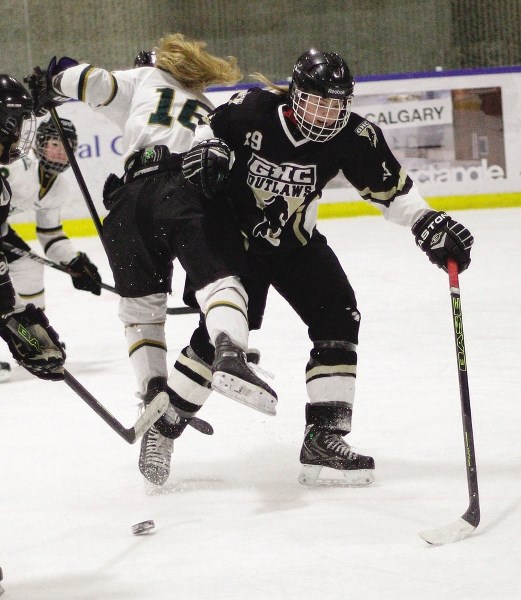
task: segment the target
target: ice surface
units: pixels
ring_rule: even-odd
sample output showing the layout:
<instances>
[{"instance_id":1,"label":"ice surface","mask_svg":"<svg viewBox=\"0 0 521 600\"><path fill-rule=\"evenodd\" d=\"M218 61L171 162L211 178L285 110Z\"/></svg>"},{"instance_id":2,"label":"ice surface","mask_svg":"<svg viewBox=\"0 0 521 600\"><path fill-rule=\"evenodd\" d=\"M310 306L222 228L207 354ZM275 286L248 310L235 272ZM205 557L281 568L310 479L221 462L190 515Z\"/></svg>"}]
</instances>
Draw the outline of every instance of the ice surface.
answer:
<instances>
[{"instance_id":1,"label":"ice surface","mask_svg":"<svg viewBox=\"0 0 521 600\"><path fill-rule=\"evenodd\" d=\"M368 488L307 489L297 483L306 402L304 372L310 346L305 327L276 293L270 295L263 331L252 334L251 342L262 351L261 367L274 372L279 399L276 417L268 417L214 393L200 414L216 428L214 436L204 436L190 427L176 443L171 477L161 494L147 495L137 467L139 447L126 444L64 383L41 382L15 365L11 381L0 385L0 556L6 600L265 600L363 600L516 599L520 597L518 544L521 523L521 281L521 208L452 213L470 228L476 239L471 268L460 277L482 517L478 530L463 542L432 548L420 539L417 532L449 523L465 513L468 503L459 397L447 275L433 266L416 247L409 231L374 217L321 221L318 225L336 249L357 293L362 322L353 433L348 438L357 450L375 456L377 481ZM47 268L48 315L67 345L67 369L128 427L137 419L134 384L114 295L104 290L100 298L74 289L67 275ZM188 339L197 319L195 315L167 317L170 366ZM106 283L113 283L99 239L86 238L74 240L97 263ZM156 528L148 536L134 537L130 525L153 518ZM178 268L173 304L179 304L182 275ZM0 348L0 361L11 358L4 343Z\"/></svg>"}]
</instances>

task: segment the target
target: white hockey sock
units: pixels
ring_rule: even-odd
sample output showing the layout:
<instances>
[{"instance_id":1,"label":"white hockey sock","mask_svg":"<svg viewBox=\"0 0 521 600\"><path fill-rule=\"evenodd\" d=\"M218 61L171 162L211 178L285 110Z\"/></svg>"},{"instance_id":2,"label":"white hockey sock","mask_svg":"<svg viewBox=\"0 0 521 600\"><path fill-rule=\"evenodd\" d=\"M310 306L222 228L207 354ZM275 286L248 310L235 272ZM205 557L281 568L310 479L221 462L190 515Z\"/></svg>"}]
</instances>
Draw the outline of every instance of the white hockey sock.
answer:
<instances>
[{"instance_id":1,"label":"white hockey sock","mask_svg":"<svg viewBox=\"0 0 521 600\"><path fill-rule=\"evenodd\" d=\"M182 350L177 359L168 380L169 387L174 391L176 395L174 403L177 413L184 417L189 417L194 415L203 405L211 394L211 388L212 376L211 367L198 358L190 346Z\"/></svg>"},{"instance_id":2,"label":"white hockey sock","mask_svg":"<svg viewBox=\"0 0 521 600\"><path fill-rule=\"evenodd\" d=\"M246 351L248 346L248 337L249 333L247 315L247 296L242 285L237 277L227 277L213 283L198 291L196 297L206 317L206 325L211 342L214 346L216 339L222 331L229 336L233 343Z\"/></svg>"},{"instance_id":3,"label":"white hockey sock","mask_svg":"<svg viewBox=\"0 0 521 600\"><path fill-rule=\"evenodd\" d=\"M151 378L158 376L168 378L167 363L166 359L167 353L167 348L165 338L164 324L134 324L125 326L125 334L127 342L129 355L134 371L138 388L138 392L143 396L146 392L148 383Z\"/></svg>"}]
</instances>

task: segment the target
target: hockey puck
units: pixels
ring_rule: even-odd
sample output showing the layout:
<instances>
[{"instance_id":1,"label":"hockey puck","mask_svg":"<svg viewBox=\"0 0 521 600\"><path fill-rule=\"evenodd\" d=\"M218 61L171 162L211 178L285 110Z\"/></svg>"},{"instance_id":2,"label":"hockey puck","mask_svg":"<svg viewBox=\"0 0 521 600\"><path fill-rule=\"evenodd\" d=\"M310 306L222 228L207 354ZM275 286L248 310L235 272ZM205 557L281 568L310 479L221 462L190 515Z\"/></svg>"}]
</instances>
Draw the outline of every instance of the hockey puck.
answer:
<instances>
[{"instance_id":1,"label":"hockey puck","mask_svg":"<svg viewBox=\"0 0 521 600\"><path fill-rule=\"evenodd\" d=\"M153 520L145 520L147 521L140 522L132 526L132 533L135 535L140 535L149 533L154 527L155 529L155 524Z\"/></svg>"}]
</instances>

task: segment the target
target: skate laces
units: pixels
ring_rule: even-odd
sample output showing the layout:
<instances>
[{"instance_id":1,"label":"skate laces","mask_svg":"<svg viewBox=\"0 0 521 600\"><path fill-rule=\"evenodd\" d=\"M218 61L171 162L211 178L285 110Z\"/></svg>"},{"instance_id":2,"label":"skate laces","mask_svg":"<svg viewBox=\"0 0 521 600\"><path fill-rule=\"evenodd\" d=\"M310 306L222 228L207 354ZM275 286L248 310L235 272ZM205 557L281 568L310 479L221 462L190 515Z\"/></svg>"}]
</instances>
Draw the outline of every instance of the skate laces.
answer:
<instances>
[{"instance_id":1,"label":"skate laces","mask_svg":"<svg viewBox=\"0 0 521 600\"><path fill-rule=\"evenodd\" d=\"M170 424L175 425L180 423L181 421L181 417L177 412L172 404L173 403L169 403L168 407L165 413L164 414L165 420Z\"/></svg>"},{"instance_id":2,"label":"skate laces","mask_svg":"<svg viewBox=\"0 0 521 600\"><path fill-rule=\"evenodd\" d=\"M332 450L336 454L343 457L348 458L355 458L357 455L353 452L351 448L339 434L333 433L324 433L324 443L327 449Z\"/></svg>"},{"instance_id":3,"label":"skate laces","mask_svg":"<svg viewBox=\"0 0 521 600\"><path fill-rule=\"evenodd\" d=\"M169 459L173 448L173 440L165 437L160 434L155 427L151 427L146 434L145 462L147 463L147 466L153 465L158 466L164 466Z\"/></svg>"}]
</instances>

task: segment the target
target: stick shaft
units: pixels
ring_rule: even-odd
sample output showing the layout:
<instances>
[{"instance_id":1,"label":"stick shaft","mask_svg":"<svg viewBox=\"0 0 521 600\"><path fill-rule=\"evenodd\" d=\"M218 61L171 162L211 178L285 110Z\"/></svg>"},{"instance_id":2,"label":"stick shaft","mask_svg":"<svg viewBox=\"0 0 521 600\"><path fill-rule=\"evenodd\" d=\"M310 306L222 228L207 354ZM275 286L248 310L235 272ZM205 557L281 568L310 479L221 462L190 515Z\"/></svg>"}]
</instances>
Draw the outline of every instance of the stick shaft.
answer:
<instances>
[{"instance_id":1,"label":"stick shaft","mask_svg":"<svg viewBox=\"0 0 521 600\"><path fill-rule=\"evenodd\" d=\"M67 139L59 117L55 108L53 107L49 109L52 119L58 131L68 159L75 176L96 228L98 234L103 244L104 244L102 234L102 224L83 177L80 169L71 147Z\"/></svg>"},{"instance_id":2,"label":"stick shaft","mask_svg":"<svg viewBox=\"0 0 521 600\"><path fill-rule=\"evenodd\" d=\"M454 334L460 394L462 420L465 450L465 459L469 499L469 506L467 512L461 517L475 528L480 522L480 507L474 442L472 420L465 345L464 337L462 312L457 263L449 258L448 267Z\"/></svg>"},{"instance_id":3,"label":"stick shaft","mask_svg":"<svg viewBox=\"0 0 521 600\"><path fill-rule=\"evenodd\" d=\"M136 438L135 431L133 428L127 429L87 390L80 383L71 373L64 369L64 382L81 398L118 434L129 443L133 443Z\"/></svg>"},{"instance_id":4,"label":"stick shaft","mask_svg":"<svg viewBox=\"0 0 521 600\"><path fill-rule=\"evenodd\" d=\"M13 253L19 256L25 256L37 262L68 274L72 276L73 272L67 266L56 263L50 260L32 252L15 246L4 240L3 243L3 247ZM102 282L97 282L101 288L112 292L117 293L114 287L111 286Z\"/></svg>"},{"instance_id":5,"label":"stick shaft","mask_svg":"<svg viewBox=\"0 0 521 600\"><path fill-rule=\"evenodd\" d=\"M201 312L197 309L192 308L187 306L185 307L171 307L167 308L167 314L170 315L178 315L191 314L195 314Z\"/></svg>"},{"instance_id":6,"label":"stick shaft","mask_svg":"<svg viewBox=\"0 0 521 600\"><path fill-rule=\"evenodd\" d=\"M102 234L102 224L83 177L80 169L73 152L63 130L60 119L55 108L51 108L50 111L51 116L56 126L69 161L92 218L99 236L105 248L105 246ZM188 307L180 307L178 308L171 308L167 309L167 314L174 315L190 314L199 312L198 310Z\"/></svg>"}]
</instances>

